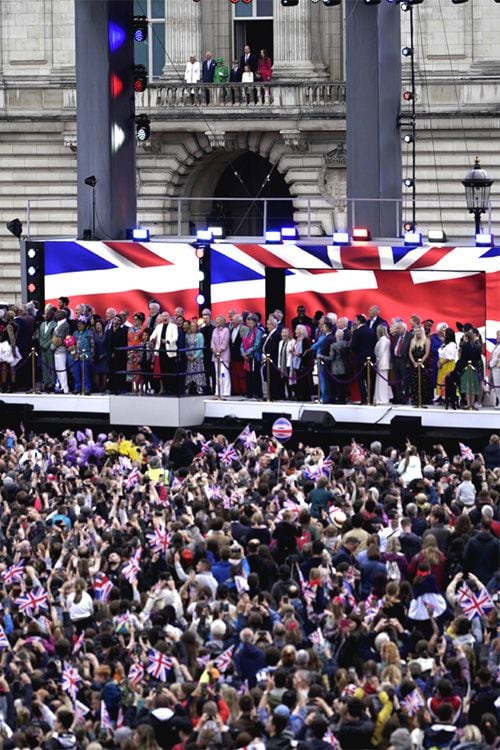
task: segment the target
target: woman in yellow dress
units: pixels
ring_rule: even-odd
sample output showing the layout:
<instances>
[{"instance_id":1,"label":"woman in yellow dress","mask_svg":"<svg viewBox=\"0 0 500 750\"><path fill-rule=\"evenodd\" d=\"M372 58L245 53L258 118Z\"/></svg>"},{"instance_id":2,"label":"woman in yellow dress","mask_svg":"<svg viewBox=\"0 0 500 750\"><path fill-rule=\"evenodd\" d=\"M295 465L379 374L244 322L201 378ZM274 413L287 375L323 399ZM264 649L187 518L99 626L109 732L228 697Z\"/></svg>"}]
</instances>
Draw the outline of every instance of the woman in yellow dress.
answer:
<instances>
[{"instance_id":1,"label":"woman in yellow dress","mask_svg":"<svg viewBox=\"0 0 500 750\"><path fill-rule=\"evenodd\" d=\"M458 355L458 350L455 338L455 334L454 330L448 327L445 331L443 344L438 351L438 367L437 376L436 395L439 401L444 401L445 395L445 377L454 370Z\"/></svg>"}]
</instances>

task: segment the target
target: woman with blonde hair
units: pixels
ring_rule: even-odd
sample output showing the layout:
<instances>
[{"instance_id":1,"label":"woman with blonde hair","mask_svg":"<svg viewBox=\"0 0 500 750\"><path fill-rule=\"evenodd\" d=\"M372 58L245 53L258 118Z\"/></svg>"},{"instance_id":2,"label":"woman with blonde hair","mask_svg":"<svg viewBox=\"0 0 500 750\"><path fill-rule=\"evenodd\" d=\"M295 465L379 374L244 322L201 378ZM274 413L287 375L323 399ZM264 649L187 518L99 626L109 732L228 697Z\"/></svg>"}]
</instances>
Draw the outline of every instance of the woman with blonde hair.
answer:
<instances>
[{"instance_id":1,"label":"woman with blonde hair","mask_svg":"<svg viewBox=\"0 0 500 750\"><path fill-rule=\"evenodd\" d=\"M430 341L426 336L423 327L420 325L415 327L414 334L409 348L410 374L410 388L411 400L413 405L432 403L433 395L433 385L430 355Z\"/></svg>"},{"instance_id":2,"label":"woman with blonde hair","mask_svg":"<svg viewBox=\"0 0 500 750\"><path fill-rule=\"evenodd\" d=\"M430 567L431 574L435 577L437 586L439 591L444 591L444 581L447 558L439 549L435 536L428 534L423 541L422 549L418 554L413 557L408 566L408 572L411 577L414 576L420 563L427 563Z\"/></svg>"}]
</instances>

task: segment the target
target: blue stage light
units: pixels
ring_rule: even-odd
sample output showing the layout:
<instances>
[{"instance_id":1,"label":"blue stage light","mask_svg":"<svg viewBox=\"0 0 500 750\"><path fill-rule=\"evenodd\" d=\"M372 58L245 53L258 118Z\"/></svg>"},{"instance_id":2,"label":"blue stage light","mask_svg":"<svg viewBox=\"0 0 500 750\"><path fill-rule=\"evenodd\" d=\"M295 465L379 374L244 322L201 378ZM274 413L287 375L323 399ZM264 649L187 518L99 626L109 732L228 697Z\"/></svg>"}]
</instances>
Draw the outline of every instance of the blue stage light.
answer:
<instances>
[{"instance_id":1,"label":"blue stage light","mask_svg":"<svg viewBox=\"0 0 500 750\"><path fill-rule=\"evenodd\" d=\"M265 233L265 240L266 244L277 244L281 243L281 232L276 230L267 230Z\"/></svg>"},{"instance_id":2,"label":"blue stage light","mask_svg":"<svg viewBox=\"0 0 500 750\"><path fill-rule=\"evenodd\" d=\"M494 238L493 234L489 233L481 233L476 235L476 246L481 247L492 247L494 244Z\"/></svg>"},{"instance_id":3,"label":"blue stage light","mask_svg":"<svg viewBox=\"0 0 500 750\"><path fill-rule=\"evenodd\" d=\"M339 246L345 246L349 245L350 237L348 232L333 232L333 244Z\"/></svg>"},{"instance_id":4,"label":"blue stage light","mask_svg":"<svg viewBox=\"0 0 500 750\"><path fill-rule=\"evenodd\" d=\"M108 37L109 45L111 52L114 52L122 46L125 41L127 37L126 31L120 26L111 20L108 25Z\"/></svg>"}]
</instances>

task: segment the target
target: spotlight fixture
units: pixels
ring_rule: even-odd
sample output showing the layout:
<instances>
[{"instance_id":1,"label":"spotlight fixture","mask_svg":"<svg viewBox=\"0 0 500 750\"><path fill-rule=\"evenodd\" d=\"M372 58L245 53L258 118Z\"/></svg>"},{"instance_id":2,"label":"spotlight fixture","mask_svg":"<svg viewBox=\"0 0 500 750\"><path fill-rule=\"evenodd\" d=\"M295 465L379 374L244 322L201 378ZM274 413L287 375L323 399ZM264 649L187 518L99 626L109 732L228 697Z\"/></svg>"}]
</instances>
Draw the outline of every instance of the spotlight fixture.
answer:
<instances>
[{"instance_id":1,"label":"spotlight fixture","mask_svg":"<svg viewBox=\"0 0 500 750\"><path fill-rule=\"evenodd\" d=\"M267 230L265 233L265 244L277 244L281 243L281 232L278 230Z\"/></svg>"},{"instance_id":2,"label":"spotlight fixture","mask_svg":"<svg viewBox=\"0 0 500 750\"><path fill-rule=\"evenodd\" d=\"M400 6L401 10L401 11L406 12L410 10L411 8L411 3L409 2L402 2Z\"/></svg>"},{"instance_id":3,"label":"spotlight fixture","mask_svg":"<svg viewBox=\"0 0 500 750\"><path fill-rule=\"evenodd\" d=\"M136 129L137 141L143 142L147 141L150 137L151 132L150 127L150 119L145 115L139 115L136 119Z\"/></svg>"},{"instance_id":4,"label":"spotlight fixture","mask_svg":"<svg viewBox=\"0 0 500 750\"><path fill-rule=\"evenodd\" d=\"M245 4L249 4L253 1L251 0L243 0L241 1Z\"/></svg>"},{"instance_id":5,"label":"spotlight fixture","mask_svg":"<svg viewBox=\"0 0 500 750\"><path fill-rule=\"evenodd\" d=\"M403 141L408 144L409 144L413 143L415 139L414 138L413 134L409 133L406 133L403 137Z\"/></svg>"},{"instance_id":6,"label":"spotlight fixture","mask_svg":"<svg viewBox=\"0 0 500 750\"><path fill-rule=\"evenodd\" d=\"M331 7L338 6L341 4L341 0L323 0L323 4L327 7Z\"/></svg>"},{"instance_id":7,"label":"spotlight fixture","mask_svg":"<svg viewBox=\"0 0 500 750\"><path fill-rule=\"evenodd\" d=\"M135 16L133 19L133 30L134 28L133 37L136 42L141 43L146 41L148 36L148 22L146 16Z\"/></svg>"},{"instance_id":8,"label":"spotlight fixture","mask_svg":"<svg viewBox=\"0 0 500 750\"><path fill-rule=\"evenodd\" d=\"M20 239L22 234L22 222L17 218L8 222L6 225L6 227L10 233L12 233L16 238Z\"/></svg>"},{"instance_id":9,"label":"spotlight fixture","mask_svg":"<svg viewBox=\"0 0 500 750\"><path fill-rule=\"evenodd\" d=\"M443 229L439 229L437 230L429 230L428 235L428 241L438 243L445 243L447 240L447 235Z\"/></svg>"},{"instance_id":10,"label":"spotlight fixture","mask_svg":"<svg viewBox=\"0 0 500 750\"><path fill-rule=\"evenodd\" d=\"M236 4L240 1L238 0L231 0L229 1L233 4Z\"/></svg>"},{"instance_id":11,"label":"spotlight fixture","mask_svg":"<svg viewBox=\"0 0 500 750\"><path fill-rule=\"evenodd\" d=\"M286 7L297 6L299 0L281 0L281 5Z\"/></svg>"},{"instance_id":12,"label":"spotlight fixture","mask_svg":"<svg viewBox=\"0 0 500 750\"><path fill-rule=\"evenodd\" d=\"M413 100L414 99L414 95L412 91L406 90L403 94L403 99L408 102Z\"/></svg>"},{"instance_id":13,"label":"spotlight fixture","mask_svg":"<svg viewBox=\"0 0 500 750\"><path fill-rule=\"evenodd\" d=\"M96 187L97 180L95 176L93 175L92 175L84 179L84 184L92 188Z\"/></svg>"},{"instance_id":14,"label":"spotlight fixture","mask_svg":"<svg viewBox=\"0 0 500 750\"><path fill-rule=\"evenodd\" d=\"M416 231L410 231L405 233L404 238L404 245L406 246L410 245L415 246L422 246L423 242L422 238L422 234Z\"/></svg>"},{"instance_id":15,"label":"spotlight fixture","mask_svg":"<svg viewBox=\"0 0 500 750\"><path fill-rule=\"evenodd\" d=\"M489 233L476 233L475 239L477 247L493 247L494 243L494 238L493 234Z\"/></svg>"},{"instance_id":16,"label":"spotlight fixture","mask_svg":"<svg viewBox=\"0 0 500 750\"><path fill-rule=\"evenodd\" d=\"M150 230L145 227L137 227L126 230L127 239L139 242L149 242L150 238Z\"/></svg>"},{"instance_id":17,"label":"spotlight fixture","mask_svg":"<svg viewBox=\"0 0 500 750\"><path fill-rule=\"evenodd\" d=\"M298 240L298 233L296 227L283 227L281 230L281 238L284 243L293 243Z\"/></svg>"},{"instance_id":18,"label":"spotlight fixture","mask_svg":"<svg viewBox=\"0 0 500 750\"><path fill-rule=\"evenodd\" d=\"M144 65L135 65L133 68L133 88L136 93L142 93L147 89L148 85L148 77L146 69Z\"/></svg>"},{"instance_id":19,"label":"spotlight fixture","mask_svg":"<svg viewBox=\"0 0 500 750\"><path fill-rule=\"evenodd\" d=\"M348 246L350 241L349 232L333 232L333 244L339 246Z\"/></svg>"},{"instance_id":20,"label":"spotlight fixture","mask_svg":"<svg viewBox=\"0 0 500 750\"><path fill-rule=\"evenodd\" d=\"M413 54L413 48L408 46L406 46L402 48L401 52L404 58L405 57L411 57Z\"/></svg>"},{"instance_id":21,"label":"spotlight fixture","mask_svg":"<svg viewBox=\"0 0 500 750\"><path fill-rule=\"evenodd\" d=\"M362 227L352 228L352 241L369 241L372 237L371 232L368 228Z\"/></svg>"},{"instance_id":22,"label":"spotlight fixture","mask_svg":"<svg viewBox=\"0 0 500 750\"><path fill-rule=\"evenodd\" d=\"M414 185L414 180L411 178L405 178L404 181L404 185L409 188L413 187Z\"/></svg>"},{"instance_id":23,"label":"spotlight fixture","mask_svg":"<svg viewBox=\"0 0 500 750\"><path fill-rule=\"evenodd\" d=\"M211 232L212 236L215 240L221 240L225 238L225 234L223 226L217 225L213 225L215 226L209 226L207 231Z\"/></svg>"},{"instance_id":24,"label":"spotlight fixture","mask_svg":"<svg viewBox=\"0 0 500 750\"><path fill-rule=\"evenodd\" d=\"M211 229L200 229L202 230L197 230L196 235L196 239L198 243L212 243L213 235Z\"/></svg>"},{"instance_id":25,"label":"spotlight fixture","mask_svg":"<svg viewBox=\"0 0 500 750\"><path fill-rule=\"evenodd\" d=\"M405 233L415 231L415 224L412 222L407 221L407 222L404 223L403 228Z\"/></svg>"}]
</instances>

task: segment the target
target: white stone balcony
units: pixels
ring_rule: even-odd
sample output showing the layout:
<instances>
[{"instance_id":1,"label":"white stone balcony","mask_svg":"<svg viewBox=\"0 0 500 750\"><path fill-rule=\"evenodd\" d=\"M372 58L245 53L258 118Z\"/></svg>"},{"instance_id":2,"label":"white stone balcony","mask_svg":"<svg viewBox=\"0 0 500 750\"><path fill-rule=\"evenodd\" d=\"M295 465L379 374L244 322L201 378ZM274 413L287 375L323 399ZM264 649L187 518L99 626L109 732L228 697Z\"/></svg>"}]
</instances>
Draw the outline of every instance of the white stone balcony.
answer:
<instances>
[{"instance_id":1,"label":"white stone balcony","mask_svg":"<svg viewBox=\"0 0 500 750\"><path fill-rule=\"evenodd\" d=\"M315 108L319 109L334 108L343 113L345 107L346 94L345 83L329 81L308 81L300 82L296 81L262 82L258 81L252 84L233 83L221 84L204 84L168 83L151 86L142 94L137 95L136 102L138 108L160 113L163 108L185 110L201 108L220 110L241 110Z\"/></svg>"}]
</instances>

